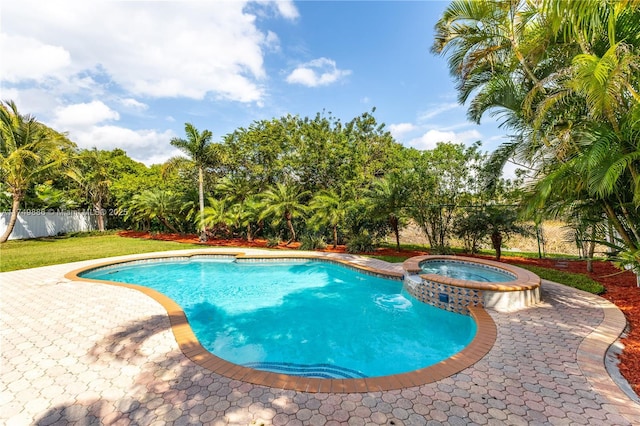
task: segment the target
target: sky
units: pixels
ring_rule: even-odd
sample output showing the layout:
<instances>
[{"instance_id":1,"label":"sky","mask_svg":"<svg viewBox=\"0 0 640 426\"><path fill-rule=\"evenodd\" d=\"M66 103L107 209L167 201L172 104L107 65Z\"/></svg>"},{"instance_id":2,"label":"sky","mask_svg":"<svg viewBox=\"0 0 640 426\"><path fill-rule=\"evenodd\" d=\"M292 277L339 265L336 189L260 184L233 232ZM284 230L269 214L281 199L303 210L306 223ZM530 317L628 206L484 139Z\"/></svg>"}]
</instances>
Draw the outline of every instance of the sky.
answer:
<instances>
[{"instance_id":1,"label":"sky","mask_svg":"<svg viewBox=\"0 0 640 426\"><path fill-rule=\"evenodd\" d=\"M423 149L433 148L438 141L470 144L481 139L483 150L491 152L507 138L492 117L484 117L481 126L466 120L466 106L457 104L455 84L449 73L446 58L431 54L435 24L449 2L439 1L199 1L3 0L0 11L0 99L15 101L21 114L29 114L58 131L65 132L80 148L124 149L129 156L148 165L162 162L180 153L169 144L173 137L185 137L184 126L187 121L200 130L212 130L214 143L240 127L289 114L312 118L319 112L346 122L375 108L374 116L402 145Z\"/></svg>"}]
</instances>

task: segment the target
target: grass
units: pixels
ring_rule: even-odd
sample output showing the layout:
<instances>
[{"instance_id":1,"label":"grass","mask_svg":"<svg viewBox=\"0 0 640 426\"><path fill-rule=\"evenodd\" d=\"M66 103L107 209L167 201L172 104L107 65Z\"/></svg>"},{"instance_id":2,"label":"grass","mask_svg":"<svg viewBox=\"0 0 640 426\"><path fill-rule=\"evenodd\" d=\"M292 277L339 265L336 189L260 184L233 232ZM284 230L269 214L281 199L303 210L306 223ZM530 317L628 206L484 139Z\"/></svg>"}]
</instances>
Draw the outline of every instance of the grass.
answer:
<instances>
[{"instance_id":1,"label":"grass","mask_svg":"<svg viewBox=\"0 0 640 426\"><path fill-rule=\"evenodd\" d=\"M81 235L9 241L0 245L0 272L10 271L71 262L131 254L194 248L203 248L199 245L121 237L114 234L100 235L88 234Z\"/></svg>"},{"instance_id":2,"label":"grass","mask_svg":"<svg viewBox=\"0 0 640 426\"><path fill-rule=\"evenodd\" d=\"M377 255L367 255L364 257L368 257L377 259L385 261L391 263L401 263L403 262L411 256L397 256Z\"/></svg>"},{"instance_id":3,"label":"grass","mask_svg":"<svg viewBox=\"0 0 640 426\"><path fill-rule=\"evenodd\" d=\"M546 268L519 264L518 266L528 270L538 275L540 278L558 283L581 290L594 294L599 294L603 293L605 289L603 285L585 275L577 273L573 273Z\"/></svg>"}]
</instances>

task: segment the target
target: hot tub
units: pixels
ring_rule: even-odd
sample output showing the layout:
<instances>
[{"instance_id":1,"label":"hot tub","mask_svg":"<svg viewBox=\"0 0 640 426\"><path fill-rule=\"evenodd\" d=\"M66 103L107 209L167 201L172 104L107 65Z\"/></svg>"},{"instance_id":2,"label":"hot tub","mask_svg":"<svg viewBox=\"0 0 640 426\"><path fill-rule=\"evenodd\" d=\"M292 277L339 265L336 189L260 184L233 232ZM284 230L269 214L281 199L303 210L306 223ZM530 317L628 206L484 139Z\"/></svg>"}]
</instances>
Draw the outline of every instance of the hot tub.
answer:
<instances>
[{"instance_id":1,"label":"hot tub","mask_svg":"<svg viewBox=\"0 0 640 426\"><path fill-rule=\"evenodd\" d=\"M453 312L466 313L469 305L502 311L510 311L525 308L539 302L540 298L539 290L541 281L538 276L522 268L498 262L482 259L460 256L418 256L406 260L402 265L405 271L404 284L408 292L419 300Z\"/></svg>"}]
</instances>

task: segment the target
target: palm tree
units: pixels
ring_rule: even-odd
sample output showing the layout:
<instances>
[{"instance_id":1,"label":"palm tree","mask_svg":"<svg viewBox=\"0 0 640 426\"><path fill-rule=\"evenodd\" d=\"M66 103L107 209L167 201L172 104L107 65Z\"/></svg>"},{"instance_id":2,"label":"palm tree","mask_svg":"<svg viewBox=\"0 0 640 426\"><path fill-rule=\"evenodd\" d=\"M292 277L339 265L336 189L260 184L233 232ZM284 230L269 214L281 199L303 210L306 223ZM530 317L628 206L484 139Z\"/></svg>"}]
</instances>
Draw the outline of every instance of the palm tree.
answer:
<instances>
[{"instance_id":1,"label":"palm tree","mask_svg":"<svg viewBox=\"0 0 640 426\"><path fill-rule=\"evenodd\" d=\"M205 230L202 226L204 222L204 169L219 161L219 152L216 146L210 143L213 135L211 131L207 130L200 132L190 123L186 123L184 128L188 139L174 138L170 141L171 145L175 146L188 156L198 170L198 192L199 196L200 230L200 240L205 242L207 238Z\"/></svg>"},{"instance_id":2,"label":"palm tree","mask_svg":"<svg viewBox=\"0 0 640 426\"><path fill-rule=\"evenodd\" d=\"M212 197L208 197L208 206L205 207L204 212L204 222L200 225L206 230L213 229L215 234L217 229L222 227L226 230L231 225L233 225L238 221L235 213L227 204L226 200L218 200Z\"/></svg>"},{"instance_id":3,"label":"palm tree","mask_svg":"<svg viewBox=\"0 0 640 426\"><path fill-rule=\"evenodd\" d=\"M498 75L517 73L519 80L539 81L531 65L530 56L544 52L545 44L543 44L546 26L534 8L534 2L479 0L456 0L451 2L436 25L435 39L431 49L434 54L449 54L448 62L451 74L458 80L459 98L462 103L474 92L482 92L482 87Z\"/></svg>"},{"instance_id":4,"label":"palm tree","mask_svg":"<svg viewBox=\"0 0 640 426\"><path fill-rule=\"evenodd\" d=\"M222 195L226 203L230 204L236 218L236 222L238 226L244 226L246 229L247 239L250 243L253 240L252 223L258 220L259 214L258 204L255 198L254 190L255 188L250 181L239 176L226 176L217 183L216 187L216 191Z\"/></svg>"},{"instance_id":5,"label":"palm tree","mask_svg":"<svg viewBox=\"0 0 640 426\"><path fill-rule=\"evenodd\" d=\"M104 206L110 195L109 189L112 183L112 178L109 169L109 160L108 153L94 148L90 150L83 150L75 159L75 164L65 173L71 178L79 184L82 189L88 196L94 211L97 217L98 229L102 233L105 229L105 213Z\"/></svg>"},{"instance_id":6,"label":"palm tree","mask_svg":"<svg viewBox=\"0 0 640 426\"><path fill-rule=\"evenodd\" d=\"M309 191L301 191L296 185L289 184L278 183L261 194L261 200L264 205L264 209L259 217L262 219L269 217L273 217L273 223L278 224L281 220L285 221L290 233L290 238L287 242L287 245L296 241L296 233L293 224L293 219L304 216L309 208L301 202L309 195Z\"/></svg>"},{"instance_id":7,"label":"palm tree","mask_svg":"<svg viewBox=\"0 0 640 426\"><path fill-rule=\"evenodd\" d=\"M525 99L526 112L531 116L533 130L543 136L543 142L557 161L547 164L539 179L554 182L554 186L563 185L557 181L562 177L570 180L563 184L583 188L593 204L600 206L630 251L640 248L639 210L640 205L640 52L639 21L640 9L637 5L621 8L619 4L594 4L581 4L581 16L572 16L566 5L558 4L550 11L564 10L571 18L568 33L580 45L580 52L542 81L546 88L544 92L536 85ZM562 170L571 170L570 175ZM563 20L556 15L555 20Z\"/></svg>"},{"instance_id":8,"label":"palm tree","mask_svg":"<svg viewBox=\"0 0 640 426\"><path fill-rule=\"evenodd\" d=\"M394 233L396 241L396 246L399 251L400 247L400 225L405 215L404 210L408 195L408 189L405 182L398 175L392 174L392 175L377 179L374 183L369 194L369 208L374 216L386 219Z\"/></svg>"},{"instance_id":9,"label":"palm tree","mask_svg":"<svg viewBox=\"0 0 640 426\"><path fill-rule=\"evenodd\" d=\"M438 23L433 52L447 54L451 71L458 83L460 101L474 94L468 114L477 121L487 111L507 112L501 123L512 131L513 138L493 155L493 164L502 165L508 157L530 167L533 185L529 211L552 211L555 197L560 191L567 197L566 202L588 200L605 214L631 253L640 247L639 213L640 201L640 13L640 5L635 1L619 1L567 2L563 0L519 1L458 0L451 3Z\"/></svg>"},{"instance_id":10,"label":"palm tree","mask_svg":"<svg viewBox=\"0 0 640 426\"><path fill-rule=\"evenodd\" d=\"M73 148L73 144L65 137L40 123L33 116L20 114L14 101L3 101L0 105L0 176L7 186L12 198L11 216L6 231L0 238L0 244L7 241L15 226L21 202L23 201L27 191L37 182L39 177L45 172L60 166L67 157L65 150Z\"/></svg>"},{"instance_id":11,"label":"palm tree","mask_svg":"<svg viewBox=\"0 0 640 426\"><path fill-rule=\"evenodd\" d=\"M338 244L338 228L344 221L352 203L342 198L333 191L329 190L325 190L318 193L313 197L309 205L310 208L314 213L310 220L312 223L325 224L332 228L333 238L333 247L336 248Z\"/></svg>"},{"instance_id":12,"label":"palm tree","mask_svg":"<svg viewBox=\"0 0 640 426\"><path fill-rule=\"evenodd\" d=\"M134 196L131 205L132 209L130 214L137 219L149 223L156 218L167 228L175 233L179 233L178 229L171 223L170 219L176 215L181 210L182 202L178 196L169 191L155 188L157 189L146 190Z\"/></svg>"}]
</instances>

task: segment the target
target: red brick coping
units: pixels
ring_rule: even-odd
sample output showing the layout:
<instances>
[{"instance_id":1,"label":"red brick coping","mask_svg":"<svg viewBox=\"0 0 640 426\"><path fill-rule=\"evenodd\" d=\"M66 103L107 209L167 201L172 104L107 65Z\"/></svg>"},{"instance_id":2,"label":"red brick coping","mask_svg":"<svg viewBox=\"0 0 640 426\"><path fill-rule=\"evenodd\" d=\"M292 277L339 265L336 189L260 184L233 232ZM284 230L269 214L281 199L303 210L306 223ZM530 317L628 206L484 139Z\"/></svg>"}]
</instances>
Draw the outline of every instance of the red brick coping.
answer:
<instances>
[{"instance_id":1,"label":"red brick coping","mask_svg":"<svg viewBox=\"0 0 640 426\"><path fill-rule=\"evenodd\" d=\"M401 274L356 264L343 259L337 259L319 255L294 255L290 254L262 255L246 255L242 253L203 252L184 254L156 254L150 256L113 262L104 262L69 272L64 277L71 280L100 283L134 289L154 299L164 307L167 312L175 338L183 354L195 363L212 372L231 379L269 387L307 392L354 393L393 390L417 386L437 381L457 373L474 364L485 356L494 345L497 335L496 325L491 317L483 308L470 306L469 311L477 326L477 333L471 343L462 350L449 358L431 366L405 373L387 376L358 379L323 379L302 377L257 370L228 362L216 356L204 348L196 338L181 307L171 299L159 292L143 286L83 278L78 274L99 267L140 260L200 256L234 256L239 259L308 259L334 262L367 272L395 279L401 278Z\"/></svg>"},{"instance_id":2,"label":"red brick coping","mask_svg":"<svg viewBox=\"0 0 640 426\"><path fill-rule=\"evenodd\" d=\"M460 256L442 255L425 255L409 258L403 262L403 269L409 273L413 274L417 274L429 280L457 287L491 291L504 292L531 290L539 287L541 283L540 278L535 274L525 269L512 265L484 259ZM496 283L486 282L470 281L451 278L435 274L420 274L421 270L420 263L430 260L448 260L481 265L500 270L513 275L516 277L513 281Z\"/></svg>"}]
</instances>

